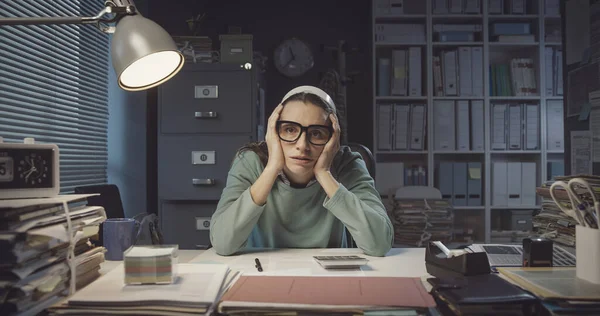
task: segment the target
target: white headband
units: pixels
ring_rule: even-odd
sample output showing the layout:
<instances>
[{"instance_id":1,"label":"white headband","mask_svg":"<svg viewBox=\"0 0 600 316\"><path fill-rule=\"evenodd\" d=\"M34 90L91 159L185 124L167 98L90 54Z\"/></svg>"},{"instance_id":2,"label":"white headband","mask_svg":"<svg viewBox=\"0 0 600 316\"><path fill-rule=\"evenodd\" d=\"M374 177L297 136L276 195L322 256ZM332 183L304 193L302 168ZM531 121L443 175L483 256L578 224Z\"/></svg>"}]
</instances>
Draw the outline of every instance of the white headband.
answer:
<instances>
[{"instance_id":1,"label":"white headband","mask_svg":"<svg viewBox=\"0 0 600 316\"><path fill-rule=\"evenodd\" d=\"M335 104L330 96L326 92L319 88L312 86L304 85L306 86L300 86L293 89L288 92L282 99L282 103L291 96L295 94L302 93L310 93L319 96L328 106L332 110L334 114L337 114L336 108Z\"/></svg>"}]
</instances>

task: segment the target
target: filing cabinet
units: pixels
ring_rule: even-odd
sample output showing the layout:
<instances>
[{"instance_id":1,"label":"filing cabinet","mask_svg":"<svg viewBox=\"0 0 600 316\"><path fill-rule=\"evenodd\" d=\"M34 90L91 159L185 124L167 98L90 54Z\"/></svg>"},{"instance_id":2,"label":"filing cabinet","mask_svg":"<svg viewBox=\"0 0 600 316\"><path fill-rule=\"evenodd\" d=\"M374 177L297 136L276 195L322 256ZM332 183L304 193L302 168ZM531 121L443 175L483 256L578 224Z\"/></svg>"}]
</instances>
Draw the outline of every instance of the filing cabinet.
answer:
<instances>
[{"instance_id":1,"label":"filing cabinet","mask_svg":"<svg viewBox=\"0 0 600 316\"><path fill-rule=\"evenodd\" d=\"M181 249L198 249L210 244L209 231L210 219L216 208L219 199L226 184L229 169L238 149L247 143L259 140L257 134L264 129L264 87L260 70L255 67L249 69L243 65L232 64L188 63L176 76L159 87L158 92L158 131L157 140L158 194L159 216L165 242L178 244Z\"/></svg>"}]
</instances>

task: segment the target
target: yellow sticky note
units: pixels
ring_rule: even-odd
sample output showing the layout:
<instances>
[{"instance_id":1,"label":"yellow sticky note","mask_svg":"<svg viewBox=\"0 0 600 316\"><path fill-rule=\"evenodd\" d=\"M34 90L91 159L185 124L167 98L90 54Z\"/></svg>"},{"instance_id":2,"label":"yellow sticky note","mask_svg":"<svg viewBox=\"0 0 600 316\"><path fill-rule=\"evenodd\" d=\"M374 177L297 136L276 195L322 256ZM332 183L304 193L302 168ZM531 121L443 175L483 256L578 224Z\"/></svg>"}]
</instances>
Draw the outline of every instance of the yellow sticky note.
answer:
<instances>
[{"instance_id":1,"label":"yellow sticky note","mask_svg":"<svg viewBox=\"0 0 600 316\"><path fill-rule=\"evenodd\" d=\"M399 78L401 79L406 77L406 71L405 67L394 67L394 78Z\"/></svg>"},{"instance_id":2,"label":"yellow sticky note","mask_svg":"<svg viewBox=\"0 0 600 316\"><path fill-rule=\"evenodd\" d=\"M469 178L472 179L481 179L481 168L469 168Z\"/></svg>"}]
</instances>

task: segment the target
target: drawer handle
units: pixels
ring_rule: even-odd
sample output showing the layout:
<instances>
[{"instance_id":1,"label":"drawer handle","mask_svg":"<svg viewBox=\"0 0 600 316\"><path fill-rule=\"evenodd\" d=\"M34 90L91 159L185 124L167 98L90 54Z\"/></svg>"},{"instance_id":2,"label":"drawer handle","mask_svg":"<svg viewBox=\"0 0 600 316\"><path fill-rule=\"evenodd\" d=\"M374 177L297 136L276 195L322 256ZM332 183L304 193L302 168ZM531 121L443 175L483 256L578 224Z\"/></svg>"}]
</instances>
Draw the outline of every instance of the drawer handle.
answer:
<instances>
[{"instance_id":1,"label":"drawer handle","mask_svg":"<svg viewBox=\"0 0 600 316\"><path fill-rule=\"evenodd\" d=\"M195 112L195 118L215 118L218 116L217 113L218 112L214 112L210 111L211 112Z\"/></svg>"},{"instance_id":2,"label":"drawer handle","mask_svg":"<svg viewBox=\"0 0 600 316\"><path fill-rule=\"evenodd\" d=\"M192 179L193 185L208 185L206 186L214 185L215 183L215 179Z\"/></svg>"}]
</instances>

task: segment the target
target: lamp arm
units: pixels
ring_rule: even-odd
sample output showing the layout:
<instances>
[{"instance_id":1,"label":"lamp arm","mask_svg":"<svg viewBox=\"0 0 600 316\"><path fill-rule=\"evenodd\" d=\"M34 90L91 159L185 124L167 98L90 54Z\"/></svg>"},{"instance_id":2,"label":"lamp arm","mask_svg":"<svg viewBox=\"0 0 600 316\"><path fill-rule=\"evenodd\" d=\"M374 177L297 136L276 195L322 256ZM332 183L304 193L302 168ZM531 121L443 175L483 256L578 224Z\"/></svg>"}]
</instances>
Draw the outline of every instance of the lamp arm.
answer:
<instances>
[{"instance_id":1,"label":"lamp arm","mask_svg":"<svg viewBox=\"0 0 600 316\"><path fill-rule=\"evenodd\" d=\"M136 9L132 2L129 0L116 0L118 1L110 0L105 3L106 7L95 16L91 17L28 17L6 18L0 18L0 25L37 25L60 24L99 24L100 22L107 23L115 22L125 15L133 15L137 14ZM106 14L114 14L109 18L101 18Z\"/></svg>"}]
</instances>

